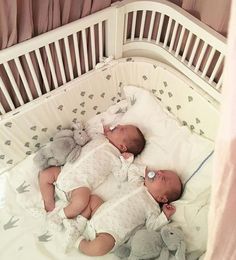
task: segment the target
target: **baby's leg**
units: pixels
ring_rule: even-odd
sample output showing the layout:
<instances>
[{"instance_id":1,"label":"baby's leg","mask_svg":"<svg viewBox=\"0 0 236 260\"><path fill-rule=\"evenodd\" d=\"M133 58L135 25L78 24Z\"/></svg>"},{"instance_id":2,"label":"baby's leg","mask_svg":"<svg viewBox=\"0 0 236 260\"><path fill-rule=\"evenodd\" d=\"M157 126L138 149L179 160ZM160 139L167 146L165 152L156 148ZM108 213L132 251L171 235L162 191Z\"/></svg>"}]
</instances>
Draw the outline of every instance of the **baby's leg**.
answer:
<instances>
[{"instance_id":1,"label":"baby's leg","mask_svg":"<svg viewBox=\"0 0 236 260\"><path fill-rule=\"evenodd\" d=\"M54 166L56 167L51 167L44 170L39 174L39 184L41 193L43 198L45 209L47 211L51 211L55 208L54 189L55 191L54 184L52 184L56 181L59 174L62 168Z\"/></svg>"},{"instance_id":2,"label":"baby's leg","mask_svg":"<svg viewBox=\"0 0 236 260\"><path fill-rule=\"evenodd\" d=\"M90 196L89 204L87 206L84 210L80 215L81 215L87 219L90 219L96 211L101 204L103 204L104 201L98 196L93 194L93 195Z\"/></svg>"},{"instance_id":3,"label":"baby's leg","mask_svg":"<svg viewBox=\"0 0 236 260\"><path fill-rule=\"evenodd\" d=\"M114 246L115 244L115 239L110 234L106 233L101 233L97 235L97 236L94 240L90 241L88 241L84 239L80 242L79 247L80 251L89 256L101 256L106 254L110 252Z\"/></svg>"},{"instance_id":4,"label":"baby's leg","mask_svg":"<svg viewBox=\"0 0 236 260\"><path fill-rule=\"evenodd\" d=\"M67 218L74 218L82 212L83 212L86 207L88 206L91 192L89 188L85 187L80 187L78 188L73 190L71 196L70 202L69 203L64 209L64 213Z\"/></svg>"}]
</instances>

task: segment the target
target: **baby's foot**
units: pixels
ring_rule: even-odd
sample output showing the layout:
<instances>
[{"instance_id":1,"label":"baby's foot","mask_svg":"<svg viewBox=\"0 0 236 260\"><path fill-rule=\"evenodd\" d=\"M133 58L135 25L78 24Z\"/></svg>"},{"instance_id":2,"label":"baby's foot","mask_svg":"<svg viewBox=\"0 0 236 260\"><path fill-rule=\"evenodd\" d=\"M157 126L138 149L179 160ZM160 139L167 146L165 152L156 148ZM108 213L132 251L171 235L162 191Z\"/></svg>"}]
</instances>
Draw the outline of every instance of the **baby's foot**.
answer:
<instances>
[{"instance_id":1,"label":"baby's foot","mask_svg":"<svg viewBox=\"0 0 236 260\"><path fill-rule=\"evenodd\" d=\"M75 243L82 234L85 228L87 221L87 219L79 215L76 219L65 219L63 220L63 224L65 228L65 235L64 239L65 245L65 252L69 252L74 246Z\"/></svg>"},{"instance_id":2,"label":"baby's foot","mask_svg":"<svg viewBox=\"0 0 236 260\"><path fill-rule=\"evenodd\" d=\"M55 208L53 211L48 214L46 220L47 218L47 223L46 221L49 230L54 231L61 231L62 229L63 218L60 213L61 210L64 210L60 208Z\"/></svg>"}]
</instances>

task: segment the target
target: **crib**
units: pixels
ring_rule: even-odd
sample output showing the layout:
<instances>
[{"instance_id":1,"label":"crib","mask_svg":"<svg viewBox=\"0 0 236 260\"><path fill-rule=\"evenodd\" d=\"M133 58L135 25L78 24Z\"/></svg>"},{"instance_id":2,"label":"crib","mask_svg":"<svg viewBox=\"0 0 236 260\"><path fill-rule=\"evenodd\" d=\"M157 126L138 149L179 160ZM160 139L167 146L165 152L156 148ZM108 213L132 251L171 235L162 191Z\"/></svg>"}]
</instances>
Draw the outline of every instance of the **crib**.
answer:
<instances>
[{"instance_id":1,"label":"crib","mask_svg":"<svg viewBox=\"0 0 236 260\"><path fill-rule=\"evenodd\" d=\"M201 137L213 142L217 131L223 74L223 65L226 52L226 39L175 5L163 0L153 1L143 1L125 0L101 11L1 51L0 56L1 69L0 86L1 99L0 114L1 143L0 148L0 177L4 180L6 175L12 176L6 198L7 209L1 209L2 236L7 237L1 248L1 259L15 259L16 254L27 259L82 259L90 259L76 251L66 255L58 249L59 238L51 236L47 230L35 229L35 225L39 228L40 224L33 223L23 210L13 203L19 204L19 186L25 195L28 188L24 178L32 169L30 157L45 143L50 141L56 131L69 126L77 120L86 120L105 111L109 106L114 105L124 98L123 88L128 85L134 85L148 90L161 102L163 106L182 125ZM206 222L207 208L209 204L209 192L211 167L207 165L205 171L209 174L199 180L200 184L209 188L199 195L207 199L200 205L197 197L190 202L198 205L198 212L203 207L201 223ZM187 248L189 252L201 248L206 248L206 233L201 233L202 242L192 241ZM116 255L110 254L100 259L118 259ZM183 210L183 200L180 204L180 211ZM37 185L34 179L31 186Z\"/></svg>"}]
</instances>

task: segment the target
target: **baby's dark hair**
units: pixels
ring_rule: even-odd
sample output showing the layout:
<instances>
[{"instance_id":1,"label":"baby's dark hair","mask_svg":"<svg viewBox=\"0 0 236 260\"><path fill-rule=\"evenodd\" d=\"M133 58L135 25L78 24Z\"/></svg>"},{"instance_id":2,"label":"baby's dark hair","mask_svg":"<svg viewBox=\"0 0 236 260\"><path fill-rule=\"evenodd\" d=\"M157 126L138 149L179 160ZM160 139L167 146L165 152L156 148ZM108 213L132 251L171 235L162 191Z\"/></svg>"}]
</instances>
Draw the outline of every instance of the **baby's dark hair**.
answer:
<instances>
[{"instance_id":1,"label":"baby's dark hair","mask_svg":"<svg viewBox=\"0 0 236 260\"><path fill-rule=\"evenodd\" d=\"M180 199L181 195L182 197L183 189L183 184L180 178L179 177L180 184L180 188L179 190L176 186L176 188L171 190L167 196L168 200L168 202L172 202L177 200Z\"/></svg>"},{"instance_id":2,"label":"baby's dark hair","mask_svg":"<svg viewBox=\"0 0 236 260\"><path fill-rule=\"evenodd\" d=\"M136 156L142 152L145 146L146 142L145 138L143 134L139 128L137 127L136 126L137 134L133 139L129 140L127 140L127 151L131 153L135 156Z\"/></svg>"}]
</instances>

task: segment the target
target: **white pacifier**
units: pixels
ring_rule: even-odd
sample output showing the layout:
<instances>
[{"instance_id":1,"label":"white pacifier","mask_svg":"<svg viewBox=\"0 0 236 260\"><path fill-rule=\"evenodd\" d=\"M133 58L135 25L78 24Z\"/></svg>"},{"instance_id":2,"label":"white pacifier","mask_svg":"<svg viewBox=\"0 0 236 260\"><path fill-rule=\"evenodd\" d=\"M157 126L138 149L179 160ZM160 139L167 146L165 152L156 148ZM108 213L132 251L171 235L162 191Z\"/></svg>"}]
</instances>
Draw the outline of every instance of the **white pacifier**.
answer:
<instances>
[{"instance_id":1,"label":"white pacifier","mask_svg":"<svg viewBox=\"0 0 236 260\"><path fill-rule=\"evenodd\" d=\"M109 125L109 129L112 131L116 126L115 125L111 125L110 127Z\"/></svg>"},{"instance_id":2,"label":"white pacifier","mask_svg":"<svg viewBox=\"0 0 236 260\"><path fill-rule=\"evenodd\" d=\"M149 171L147 175L149 179L153 180L156 175L157 174L153 171Z\"/></svg>"}]
</instances>

